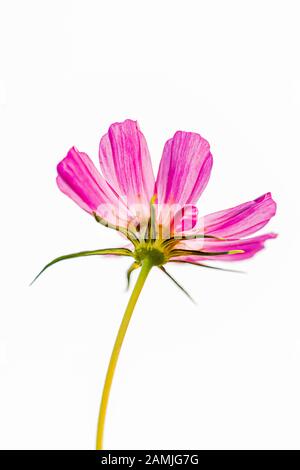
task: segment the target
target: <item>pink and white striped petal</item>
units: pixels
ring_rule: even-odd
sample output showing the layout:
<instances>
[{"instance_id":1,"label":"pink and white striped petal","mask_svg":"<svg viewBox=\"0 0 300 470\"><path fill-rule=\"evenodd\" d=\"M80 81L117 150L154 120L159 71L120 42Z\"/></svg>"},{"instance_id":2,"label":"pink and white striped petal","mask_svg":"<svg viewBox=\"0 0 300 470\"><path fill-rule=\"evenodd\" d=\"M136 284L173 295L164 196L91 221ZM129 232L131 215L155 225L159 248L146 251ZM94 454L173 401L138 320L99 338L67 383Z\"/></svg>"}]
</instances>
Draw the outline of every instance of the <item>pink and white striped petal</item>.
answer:
<instances>
[{"instance_id":1,"label":"pink and white striped petal","mask_svg":"<svg viewBox=\"0 0 300 470\"><path fill-rule=\"evenodd\" d=\"M155 191L157 195L158 204L178 204L183 207L186 204L195 204L206 186L209 179L212 166L212 156L210 152L210 147L207 141L198 134L190 132L177 131L172 139L167 141L164 148L156 182L156 187Z\"/></svg>"},{"instance_id":2,"label":"pink and white striped petal","mask_svg":"<svg viewBox=\"0 0 300 470\"><path fill-rule=\"evenodd\" d=\"M103 136L100 142L99 153L100 166L104 176L109 183L121 197L125 198L132 212L136 214L145 214L149 215L149 206L154 190L154 177L151 160L146 140L139 128L137 122L128 119L120 123L115 123L110 126L108 133Z\"/></svg>"},{"instance_id":3,"label":"pink and white striped petal","mask_svg":"<svg viewBox=\"0 0 300 470\"><path fill-rule=\"evenodd\" d=\"M200 231L206 234L228 238L239 238L251 235L259 230L266 225L276 212L276 203L272 198L271 193L267 193L262 196L252 201L247 202L231 208L213 213L200 218L197 224ZM197 230L195 227L195 233Z\"/></svg>"},{"instance_id":4,"label":"pink and white striped petal","mask_svg":"<svg viewBox=\"0 0 300 470\"><path fill-rule=\"evenodd\" d=\"M74 147L69 150L66 157L58 164L57 169L58 174L57 179L57 184L60 190L78 204L83 209L91 214L95 213L109 222L115 225L127 226L127 221L130 217L128 210L124 203L113 190L100 174L87 154L80 152Z\"/></svg>"}]
</instances>

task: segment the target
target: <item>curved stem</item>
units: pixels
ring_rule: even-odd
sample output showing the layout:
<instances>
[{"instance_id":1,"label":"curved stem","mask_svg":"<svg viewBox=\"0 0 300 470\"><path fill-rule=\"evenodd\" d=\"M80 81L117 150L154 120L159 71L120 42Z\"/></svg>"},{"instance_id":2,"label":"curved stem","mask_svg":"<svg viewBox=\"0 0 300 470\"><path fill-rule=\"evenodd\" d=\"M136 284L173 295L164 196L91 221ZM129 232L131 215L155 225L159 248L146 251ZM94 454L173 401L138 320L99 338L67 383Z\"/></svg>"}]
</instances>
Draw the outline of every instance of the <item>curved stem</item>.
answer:
<instances>
[{"instance_id":1,"label":"curved stem","mask_svg":"<svg viewBox=\"0 0 300 470\"><path fill-rule=\"evenodd\" d=\"M112 352L107 372L103 390L99 414L98 423L96 445L96 450L99 450L103 449L103 439L105 420L110 391L116 366L123 341L132 315L133 311L145 282L146 279L152 267L151 261L147 259L144 259L140 273L130 298L121 323Z\"/></svg>"}]
</instances>

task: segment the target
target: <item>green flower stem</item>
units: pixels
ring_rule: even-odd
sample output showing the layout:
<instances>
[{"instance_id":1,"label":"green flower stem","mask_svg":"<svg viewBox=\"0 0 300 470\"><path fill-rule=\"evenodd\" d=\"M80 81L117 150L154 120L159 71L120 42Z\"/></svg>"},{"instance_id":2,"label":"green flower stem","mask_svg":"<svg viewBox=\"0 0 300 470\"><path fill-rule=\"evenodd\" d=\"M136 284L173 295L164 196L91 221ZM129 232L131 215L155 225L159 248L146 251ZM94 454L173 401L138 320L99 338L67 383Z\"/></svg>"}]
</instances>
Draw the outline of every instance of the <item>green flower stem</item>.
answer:
<instances>
[{"instance_id":1,"label":"green flower stem","mask_svg":"<svg viewBox=\"0 0 300 470\"><path fill-rule=\"evenodd\" d=\"M123 341L132 315L133 311L138 299L147 277L153 265L150 259L145 258L138 278L130 298L121 323L112 352L107 372L103 390L99 414L98 423L96 445L96 450L100 450L103 449L103 438L106 414L110 391L116 366Z\"/></svg>"}]
</instances>

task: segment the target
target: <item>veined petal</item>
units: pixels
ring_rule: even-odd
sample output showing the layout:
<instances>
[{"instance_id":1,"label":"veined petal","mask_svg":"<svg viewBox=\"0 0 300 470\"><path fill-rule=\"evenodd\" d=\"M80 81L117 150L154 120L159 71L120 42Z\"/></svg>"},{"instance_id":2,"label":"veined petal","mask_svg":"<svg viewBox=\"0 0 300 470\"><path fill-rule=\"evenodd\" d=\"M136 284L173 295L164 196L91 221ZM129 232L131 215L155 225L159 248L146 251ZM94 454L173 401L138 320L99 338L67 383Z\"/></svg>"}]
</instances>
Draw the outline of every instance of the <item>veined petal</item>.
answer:
<instances>
[{"instance_id":1,"label":"veined petal","mask_svg":"<svg viewBox=\"0 0 300 470\"><path fill-rule=\"evenodd\" d=\"M136 121L126 120L121 123L115 123L111 125L107 134L103 136L100 142L99 155L100 165L104 176L109 183L121 197L125 197L131 210L135 213L149 211L150 200L153 195L154 187L154 178L150 155L145 138L140 130ZM139 209L135 210L132 206L140 205L145 206L144 210Z\"/></svg>"},{"instance_id":2,"label":"veined petal","mask_svg":"<svg viewBox=\"0 0 300 470\"><path fill-rule=\"evenodd\" d=\"M175 213L174 220L174 231L176 234L180 233L184 234L184 232L189 231L193 229L197 222L198 215L198 211L197 207L191 204L187 204L189 205L184 205L180 210Z\"/></svg>"},{"instance_id":3,"label":"veined petal","mask_svg":"<svg viewBox=\"0 0 300 470\"><path fill-rule=\"evenodd\" d=\"M172 139L168 140L165 145L160 165L156 182L156 192L159 204L179 204L182 206L186 204L195 204L204 190L209 179L212 166L212 156L210 152L210 147L207 141L198 134L190 132L177 131Z\"/></svg>"},{"instance_id":4,"label":"veined petal","mask_svg":"<svg viewBox=\"0 0 300 470\"><path fill-rule=\"evenodd\" d=\"M162 205L154 205L156 216L156 220L159 227L156 231L160 233L160 237L166 240L171 237L176 236L183 235L187 230L189 234L197 223L198 210L196 206L190 204L182 206L182 207L178 204L164 204Z\"/></svg>"},{"instance_id":5,"label":"veined petal","mask_svg":"<svg viewBox=\"0 0 300 470\"><path fill-rule=\"evenodd\" d=\"M275 216L276 210L276 203L272 198L271 193L267 193L262 196L252 201L247 202L226 210L224 210L207 215L199 219L198 223L199 229L205 233L226 238L240 238L255 233L267 224L271 217Z\"/></svg>"},{"instance_id":6,"label":"veined petal","mask_svg":"<svg viewBox=\"0 0 300 470\"><path fill-rule=\"evenodd\" d=\"M69 150L66 157L58 164L57 169L58 172L57 183L60 190L76 202L82 208L90 213L97 213L103 218L117 225L122 224L127 225L128 212L126 207L123 202L100 174L87 154L80 152L74 147Z\"/></svg>"},{"instance_id":7,"label":"veined petal","mask_svg":"<svg viewBox=\"0 0 300 470\"><path fill-rule=\"evenodd\" d=\"M198 239L183 241L177 245L178 249L191 250L199 250L203 253L198 256L197 255L185 256L187 257L182 256L177 259L193 262L201 262L206 259L212 260L233 261L243 260L251 257L264 248L264 244L266 240L275 238L278 236L274 233L270 233L247 239L216 241L212 239L203 239L199 241ZM243 253L216 255L204 256L203 252L211 253L235 251L236 250L242 250Z\"/></svg>"}]
</instances>

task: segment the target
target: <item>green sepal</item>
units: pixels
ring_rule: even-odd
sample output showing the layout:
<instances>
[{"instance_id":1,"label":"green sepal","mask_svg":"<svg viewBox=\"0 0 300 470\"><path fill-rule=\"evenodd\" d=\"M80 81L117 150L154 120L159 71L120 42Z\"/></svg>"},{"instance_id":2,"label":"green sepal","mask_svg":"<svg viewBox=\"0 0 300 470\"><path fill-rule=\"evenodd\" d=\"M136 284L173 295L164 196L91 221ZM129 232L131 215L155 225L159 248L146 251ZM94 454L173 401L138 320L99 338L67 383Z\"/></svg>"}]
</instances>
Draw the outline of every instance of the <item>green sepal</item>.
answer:
<instances>
[{"instance_id":1,"label":"green sepal","mask_svg":"<svg viewBox=\"0 0 300 470\"><path fill-rule=\"evenodd\" d=\"M246 272L241 270L237 270L233 269L223 268L215 266L208 265L201 263L194 262L190 261L186 261L178 259L179 260L170 260L169 262L175 263L179 263L192 265L205 268L222 271L227 272L242 274L246 274Z\"/></svg>"},{"instance_id":2,"label":"green sepal","mask_svg":"<svg viewBox=\"0 0 300 470\"><path fill-rule=\"evenodd\" d=\"M195 305L196 303L195 301L188 292L173 278L170 274L163 266L159 266L159 269L165 273L175 284Z\"/></svg>"},{"instance_id":3,"label":"green sepal","mask_svg":"<svg viewBox=\"0 0 300 470\"><path fill-rule=\"evenodd\" d=\"M138 262L134 262L129 268L127 271L127 290L129 289L130 285L130 281L131 275L134 270L139 268L141 266Z\"/></svg>"},{"instance_id":4,"label":"green sepal","mask_svg":"<svg viewBox=\"0 0 300 470\"><path fill-rule=\"evenodd\" d=\"M132 242L135 247L139 241L138 237L131 231L123 227L114 225L110 223L104 219L94 212L93 211L93 215L96 221L102 225L109 228L120 232L121 233Z\"/></svg>"},{"instance_id":5,"label":"green sepal","mask_svg":"<svg viewBox=\"0 0 300 470\"><path fill-rule=\"evenodd\" d=\"M132 251L126 248L112 248L108 249L104 249L89 251L84 251L76 253L69 254L58 257L53 260L44 267L33 280L30 284L31 286L37 279L46 269L60 261L62 261L68 259L76 258L81 257L97 255L106 255L129 256L133 256L133 255Z\"/></svg>"},{"instance_id":6,"label":"green sepal","mask_svg":"<svg viewBox=\"0 0 300 470\"><path fill-rule=\"evenodd\" d=\"M209 252L198 250L175 249L174 249L169 254L169 258L173 257L188 256L202 256L200 257L212 256L231 255L240 254L244 253L244 250L232 250L220 252Z\"/></svg>"},{"instance_id":7,"label":"green sepal","mask_svg":"<svg viewBox=\"0 0 300 470\"><path fill-rule=\"evenodd\" d=\"M169 249L176 245L178 242L182 241L198 239L212 239L218 241L224 241L224 239L222 238L211 235L202 234L186 235L179 235L179 233L176 237L176 235L166 240L162 243L162 246Z\"/></svg>"}]
</instances>

